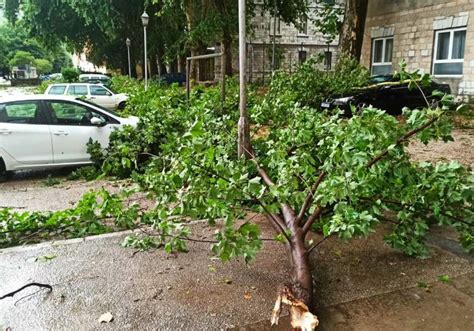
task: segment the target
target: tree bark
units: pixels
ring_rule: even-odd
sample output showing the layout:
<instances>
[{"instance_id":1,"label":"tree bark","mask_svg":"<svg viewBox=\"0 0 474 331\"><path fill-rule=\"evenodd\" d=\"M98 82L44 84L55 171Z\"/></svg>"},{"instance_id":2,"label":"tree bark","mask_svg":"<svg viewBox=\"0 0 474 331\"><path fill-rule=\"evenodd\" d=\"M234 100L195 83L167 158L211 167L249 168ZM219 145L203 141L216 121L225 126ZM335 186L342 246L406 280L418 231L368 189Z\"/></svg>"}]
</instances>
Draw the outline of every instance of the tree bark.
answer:
<instances>
[{"instance_id":1,"label":"tree bark","mask_svg":"<svg viewBox=\"0 0 474 331\"><path fill-rule=\"evenodd\" d=\"M340 37L340 48L341 54L346 54L352 57L358 61L360 61L363 40L368 6L368 0L346 0L344 21Z\"/></svg>"}]
</instances>

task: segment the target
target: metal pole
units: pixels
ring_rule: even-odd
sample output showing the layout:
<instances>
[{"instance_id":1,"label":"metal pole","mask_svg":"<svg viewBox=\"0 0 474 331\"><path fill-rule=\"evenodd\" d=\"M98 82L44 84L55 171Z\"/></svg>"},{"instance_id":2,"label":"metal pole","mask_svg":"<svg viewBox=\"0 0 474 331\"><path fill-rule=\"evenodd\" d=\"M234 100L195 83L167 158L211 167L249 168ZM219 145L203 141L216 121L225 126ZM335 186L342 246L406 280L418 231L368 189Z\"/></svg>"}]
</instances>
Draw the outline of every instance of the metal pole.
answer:
<instances>
[{"instance_id":1,"label":"metal pole","mask_svg":"<svg viewBox=\"0 0 474 331\"><path fill-rule=\"evenodd\" d=\"M251 152L249 126L247 109L246 80L246 0L239 0L238 4L239 18L239 70L240 92L240 103L239 107L240 111L240 118L238 124L238 153L239 157L244 155L248 158Z\"/></svg>"},{"instance_id":2,"label":"metal pole","mask_svg":"<svg viewBox=\"0 0 474 331\"><path fill-rule=\"evenodd\" d=\"M252 83L253 81L253 58L254 56L253 45L250 41L249 46L249 51L250 55L249 64L249 82Z\"/></svg>"},{"instance_id":3,"label":"metal pole","mask_svg":"<svg viewBox=\"0 0 474 331\"><path fill-rule=\"evenodd\" d=\"M276 61L275 57L276 45L276 27L277 9L277 5L276 0L274 0L274 13L273 32L273 36L272 55L272 74L275 69L275 65L276 65L275 61Z\"/></svg>"},{"instance_id":4,"label":"metal pole","mask_svg":"<svg viewBox=\"0 0 474 331\"><path fill-rule=\"evenodd\" d=\"M190 60L188 59L186 59L186 94L188 102L189 102L190 94Z\"/></svg>"},{"instance_id":5,"label":"metal pole","mask_svg":"<svg viewBox=\"0 0 474 331\"><path fill-rule=\"evenodd\" d=\"M145 91L147 90L148 84L148 69L147 48L147 30L145 25L144 28L144 81Z\"/></svg>"},{"instance_id":6,"label":"metal pole","mask_svg":"<svg viewBox=\"0 0 474 331\"><path fill-rule=\"evenodd\" d=\"M130 46L127 45L128 57L128 64L129 78L131 78L131 66L130 51Z\"/></svg>"}]
</instances>

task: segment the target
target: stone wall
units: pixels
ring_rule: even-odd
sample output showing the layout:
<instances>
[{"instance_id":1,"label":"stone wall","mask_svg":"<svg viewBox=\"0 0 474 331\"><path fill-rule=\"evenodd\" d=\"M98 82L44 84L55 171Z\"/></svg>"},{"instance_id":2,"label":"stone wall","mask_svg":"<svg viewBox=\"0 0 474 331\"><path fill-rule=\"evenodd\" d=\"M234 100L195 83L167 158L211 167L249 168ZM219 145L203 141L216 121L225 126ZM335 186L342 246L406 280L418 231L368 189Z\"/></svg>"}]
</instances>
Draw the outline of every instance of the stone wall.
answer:
<instances>
[{"instance_id":1,"label":"stone wall","mask_svg":"<svg viewBox=\"0 0 474 331\"><path fill-rule=\"evenodd\" d=\"M452 91L468 100L474 96L474 0L426 0L422 1L408 0L370 0L365 32L361 62L368 67L371 67L372 45L373 38L384 37L393 35L392 71L399 70L398 64L400 60L405 59L408 64L408 69L421 69L427 73L432 73L435 34L436 30L459 27L466 27L466 42L462 75L450 77L442 76L434 77L437 81L451 84Z\"/></svg>"}]
</instances>

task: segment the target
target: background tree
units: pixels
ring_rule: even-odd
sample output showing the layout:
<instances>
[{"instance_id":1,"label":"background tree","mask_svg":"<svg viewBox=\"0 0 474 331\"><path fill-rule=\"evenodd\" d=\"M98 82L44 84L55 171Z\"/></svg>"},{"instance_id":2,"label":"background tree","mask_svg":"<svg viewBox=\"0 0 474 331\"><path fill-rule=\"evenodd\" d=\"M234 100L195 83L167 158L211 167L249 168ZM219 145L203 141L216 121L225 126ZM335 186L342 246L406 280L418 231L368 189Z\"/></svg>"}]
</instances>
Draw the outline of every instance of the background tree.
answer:
<instances>
[{"instance_id":1,"label":"background tree","mask_svg":"<svg viewBox=\"0 0 474 331\"><path fill-rule=\"evenodd\" d=\"M5 0L5 16L7 20L10 24L15 25L16 21L17 21L20 5L20 0Z\"/></svg>"},{"instance_id":2,"label":"background tree","mask_svg":"<svg viewBox=\"0 0 474 331\"><path fill-rule=\"evenodd\" d=\"M30 53L25 51L17 51L13 57L9 62L10 66L14 66L23 67L27 65L33 65L33 64L35 60L34 56Z\"/></svg>"},{"instance_id":3,"label":"background tree","mask_svg":"<svg viewBox=\"0 0 474 331\"><path fill-rule=\"evenodd\" d=\"M37 73L40 74L51 73L53 68L53 66L51 62L46 59L35 59L34 61L34 65L36 68Z\"/></svg>"},{"instance_id":4,"label":"background tree","mask_svg":"<svg viewBox=\"0 0 474 331\"><path fill-rule=\"evenodd\" d=\"M29 53L39 59L45 59L51 62L53 66L53 70L57 72L61 70L62 67L66 67L72 64L70 56L65 49L62 44L58 43L46 46L35 38L31 38L24 26L24 22L20 21L15 26L9 25L0 26L0 74L4 75L8 75L10 71L10 67L9 62L13 57L17 51L24 51Z\"/></svg>"}]
</instances>

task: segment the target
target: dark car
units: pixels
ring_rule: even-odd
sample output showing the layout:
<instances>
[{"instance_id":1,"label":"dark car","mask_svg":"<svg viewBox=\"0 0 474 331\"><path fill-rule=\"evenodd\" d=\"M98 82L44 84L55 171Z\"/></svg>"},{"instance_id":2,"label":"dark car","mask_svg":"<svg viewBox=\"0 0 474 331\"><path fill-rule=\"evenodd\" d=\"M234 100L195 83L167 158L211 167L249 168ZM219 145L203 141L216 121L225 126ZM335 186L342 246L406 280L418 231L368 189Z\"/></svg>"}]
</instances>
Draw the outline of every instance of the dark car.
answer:
<instances>
[{"instance_id":1,"label":"dark car","mask_svg":"<svg viewBox=\"0 0 474 331\"><path fill-rule=\"evenodd\" d=\"M402 82L392 75L385 75L372 77L368 87L357 89L347 95L335 96L327 99L321 103L321 109L325 110L338 108L344 111L344 115L351 116L351 106L358 108L371 105L376 108L384 110L389 114L396 116L402 114L402 110L405 106L411 109L425 107L427 106L425 98L431 103L439 101L441 97L432 95L432 92L436 90L445 93L451 93L449 84L441 84L431 81L429 86L419 86L423 91L423 95L418 88L408 89L408 82Z\"/></svg>"},{"instance_id":2,"label":"dark car","mask_svg":"<svg viewBox=\"0 0 474 331\"><path fill-rule=\"evenodd\" d=\"M185 73L171 73L169 74L165 74L161 75L160 80L165 83L169 85L176 83L180 86L182 86L184 85L186 80L186 76Z\"/></svg>"}]
</instances>

